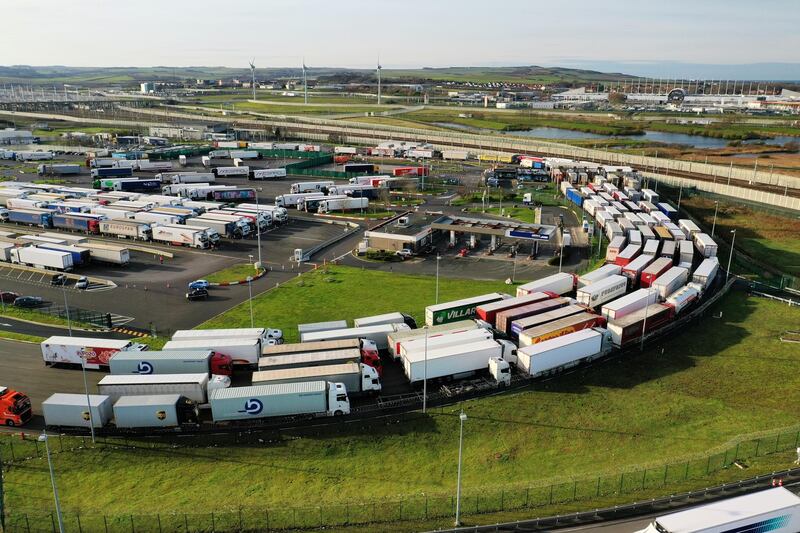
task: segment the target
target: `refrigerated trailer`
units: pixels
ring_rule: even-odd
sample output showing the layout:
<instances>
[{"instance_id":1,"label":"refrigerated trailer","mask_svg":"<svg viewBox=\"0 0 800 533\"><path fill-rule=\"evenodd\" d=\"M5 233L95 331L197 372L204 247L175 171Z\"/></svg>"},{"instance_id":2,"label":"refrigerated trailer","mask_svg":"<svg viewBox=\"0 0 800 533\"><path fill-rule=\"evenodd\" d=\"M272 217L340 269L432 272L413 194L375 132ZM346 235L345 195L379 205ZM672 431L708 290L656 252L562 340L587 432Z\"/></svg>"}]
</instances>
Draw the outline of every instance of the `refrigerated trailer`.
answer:
<instances>
[{"instance_id":1,"label":"refrigerated trailer","mask_svg":"<svg viewBox=\"0 0 800 533\"><path fill-rule=\"evenodd\" d=\"M495 326L498 313L508 311L512 309L546 300L558 296L554 293L539 292L535 292L523 296L511 297L498 301L478 306L476 309L476 314L477 318L486 322L493 327Z\"/></svg>"},{"instance_id":2,"label":"refrigerated trailer","mask_svg":"<svg viewBox=\"0 0 800 533\"><path fill-rule=\"evenodd\" d=\"M653 281L651 286L659 291L660 298L663 300L670 294L671 294L688 282L688 269L681 267L672 267L663 274Z\"/></svg>"},{"instance_id":3,"label":"refrigerated trailer","mask_svg":"<svg viewBox=\"0 0 800 533\"><path fill-rule=\"evenodd\" d=\"M588 286L577 289L576 298L578 303L592 308L597 307L616 298L625 294L628 286L628 278L620 275L612 275Z\"/></svg>"},{"instance_id":4,"label":"refrigerated trailer","mask_svg":"<svg viewBox=\"0 0 800 533\"><path fill-rule=\"evenodd\" d=\"M520 348L517 353L519 368L534 377L555 373L602 355L604 334L602 330L587 329Z\"/></svg>"},{"instance_id":5,"label":"refrigerated trailer","mask_svg":"<svg viewBox=\"0 0 800 533\"><path fill-rule=\"evenodd\" d=\"M674 315L674 311L671 307L660 304L653 304L627 315L618 320L614 320L608 321L607 328L611 336L611 340L614 346L619 347L623 347L638 340L642 335L657 329L665 324L672 319Z\"/></svg>"},{"instance_id":6,"label":"refrigerated trailer","mask_svg":"<svg viewBox=\"0 0 800 533\"><path fill-rule=\"evenodd\" d=\"M358 318L353 320L354 327L362 327L386 324L407 324L412 330L417 328L416 322L411 316L404 313L396 312Z\"/></svg>"},{"instance_id":7,"label":"refrigerated trailer","mask_svg":"<svg viewBox=\"0 0 800 533\"><path fill-rule=\"evenodd\" d=\"M716 276L719 269L719 260L715 257L703 260L692 275L692 281L701 286L703 290L706 290L712 283Z\"/></svg>"},{"instance_id":8,"label":"refrigerated trailer","mask_svg":"<svg viewBox=\"0 0 800 533\"><path fill-rule=\"evenodd\" d=\"M488 323L472 320L465 320L440 325L417 329L407 330L390 333L387 337L388 346L387 351L392 358L398 359L402 344L417 339L423 338L426 334L430 339L450 332L467 331L480 328L489 327Z\"/></svg>"},{"instance_id":9,"label":"refrigerated trailer","mask_svg":"<svg viewBox=\"0 0 800 533\"><path fill-rule=\"evenodd\" d=\"M231 357L233 364L248 365L256 365L261 354L261 340L254 337L248 338L226 338L214 339L200 338L188 340L173 340L169 341L164 345L163 350L211 350L217 353L223 354Z\"/></svg>"},{"instance_id":10,"label":"refrigerated trailer","mask_svg":"<svg viewBox=\"0 0 800 533\"><path fill-rule=\"evenodd\" d=\"M604 305L601 309L602 316L609 320L617 320L640 309L658 302L659 294L656 289L648 288L643 288L616 299Z\"/></svg>"},{"instance_id":11,"label":"refrigerated trailer","mask_svg":"<svg viewBox=\"0 0 800 533\"><path fill-rule=\"evenodd\" d=\"M169 224L167 225L157 225L152 228L152 240L158 242L165 242L173 245L191 247L201 249L207 249L210 245L209 238L206 230L194 227L177 224Z\"/></svg>"},{"instance_id":12,"label":"refrigerated trailer","mask_svg":"<svg viewBox=\"0 0 800 533\"><path fill-rule=\"evenodd\" d=\"M349 326L346 320L338 320L336 321L331 321L303 324L299 324L297 328L301 338L304 333L308 333L326 331L341 329L345 329Z\"/></svg>"},{"instance_id":13,"label":"refrigerated trailer","mask_svg":"<svg viewBox=\"0 0 800 533\"><path fill-rule=\"evenodd\" d=\"M92 243L88 242L82 245L82 246L89 250L93 261L97 261L120 265L127 265L130 261L130 253L128 249L116 246L99 243Z\"/></svg>"},{"instance_id":14,"label":"refrigerated trailer","mask_svg":"<svg viewBox=\"0 0 800 533\"><path fill-rule=\"evenodd\" d=\"M82 365L82 360L86 369L99 369L108 367L110 359L122 351L131 351L135 352L147 350L147 346L126 340L78 337L52 336L40 343L43 360L46 365L63 364Z\"/></svg>"},{"instance_id":15,"label":"refrigerated trailer","mask_svg":"<svg viewBox=\"0 0 800 533\"><path fill-rule=\"evenodd\" d=\"M211 339L227 339L231 338L240 339L257 338L262 344L262 349L269 343L270 339L278 340L283 338L283 333L281 329L263 328L256 327L252 328L229 328L207 329L183 330L178 330L172 335L171 340L188 340Z\"/></svg>"},{"instance_id":16,"label":"refrigerated trailer","mask_svg":"<svg viewBox=\"0 0 800 533\"><path fill-rule=\"evenodd\" d=\"M577 284L577 288L579 289L583 287L606 278L613 275L620 275L622 272L622 267L614 264L607 264L578 277Z\"/></svg>"},{"instance_id":17,"label":"refrigerated trailer","mask_svg":"<svg viewBox=\"0 0 800 533\"><path fill-rule=\"evenodd\" d=\"M497 330L513 337L514 333L512 327L513 322L529 317L540 314L573 304L575 300L565 297L557 297L530 304L498 313L496 319L496 328Z\"/></svg>"},{"instance_id":18,"label":"refrigerated trailer","mask_svg":"<svg viewBox=\"0 0 800 533\"><path fill-rule=\"evenodd\" d=\"M318 209L318 213L328 213L338 211L344 211L362 209L366 209L369 205L369 199L365 197L346 197L348 198L326 199L322 199L319 204Z\"/></svg>"},{"instance_id":19,"label":"refrigerated trailer","mask_svg":"<svg viewBox=\"0 0 800 533\"><path fill-rule=\"evenodd\" d=\"M542 313L513 321L511 325L511 336L518 336L528 330L553 321L587 311L587 307L574 304L573 304Z\"/></svg>"},{"instance_id":20,"label":"refrigerated trailer","mask_svg":"<svg viewBox=\"0 0 800 533\"><path fill-rule=\"evenodd\" d=\"M210 399L212 417L215 422L264 418L270 417L303 415L312 416L337 416L349 414L350 406L346 388L343 384L320 381L311 382L240 387L212 391Z\"/></svg>"},{"instance_id":21,"label":"refrigerated trailer","mask_svg":"<svg viewBox=\"0 0 800 533\"><path fill-rule=\"evenodd\" d=\"M100 221L99 228L101 234L111 235L123 238L148 241L152 240L152 230L150 224L129 220L113 219Z\"/></svg>"},{"instance_id":22,"label":"refrigerated trailer","mask_svg":"<svg viewBox=\"0 0 800 533\"><path fill-rule=\"evenodd\" d=\"M271 179L283 178L287 177L287 172L285 168L272 168L268 169L256 169L252 171L248 179L252 180Z\"/></svg>"},{"instance_id":23,"label":"refrigerated trailer","mask_svg":"<svg viewBox=\"0 0 800 533\"><path fill-rule=\"evenodd\" d=\"M494 338L493 333L487 329L481 328L476 328L463 331L445 332L433 337L428 336L401 342L398 357L402 358L409 354L416 353L422 353L426 350L432 350L449 346L469 343Z\"/></svg>"},{"instance_id":24,"label":"refrigerated trailer","mask_svg":"<svg viewBox=\"0 0 800 533\"><path fill-rule=\"evenodd\" d=\"M718 246L712 237L704 233L698 233L694 235L694 243L699 252L702 257L707 258L716 257L718 250Z\"/></svg>"},{"instance_id":25,"label":"refrigerated trailer","mask_svg":"<svg viewBox=\"0 0 800 533\"><path fill-rule=\"evenodd\" d=\"M476 372L489 369L489 359L503 359L503 366L497 370L508 370L508 363L503 357L504 353L511 350L512 343L505 344L489 339L469 343L443 347L439 349L430 350L426 353L412 352L401 358L405 374L411 385L423 380L456 379L471 376ZM506 372L499 372L494 377L499 381L510 383L510 374ZM508 355L516 358L516 353Z\"/></svg>"},{"instance_id":26,"label":"refrigerated trailer","mask_svg":"<svg viewBox=\"0 0 800 533\"><path fill-rule=\"evenodd\" d=\"M70 271L73 267L73 255L69 252L54 250L50 250L33 246L24 246L11 249L9 251L10 258L12 263L25 265L43 269L63 271Z\"/></svg>"},{"instance_id":27,"label":"refrigerated trailer","mask_svg":"<svg viewBox=\"0 0 800 533\"><path fill-rule=\"evenodd\" d=\"M436 325L463 320L475 317L478 306L498 301L509 298L508 295L500 293L491 293L475 297L429 306L425 308L425 319L428 326Z\"/></svg>"},{"instance_id":28,"label":"refrigerated trailer","mask_svg":"<svg viewBox=\"0 0 800 533\"><path fill-rule=\"evenodd\" d=\"M305 367L257 371L252 374L252 385L268 385L284 383L295 383L319 381L324 381L344 384L348 394L357 395L368 393L377 393L381 391L381 383L376 369L368 365L355 362L348 362L339 364L320 366Z\"/></svg>"}]
</instances>

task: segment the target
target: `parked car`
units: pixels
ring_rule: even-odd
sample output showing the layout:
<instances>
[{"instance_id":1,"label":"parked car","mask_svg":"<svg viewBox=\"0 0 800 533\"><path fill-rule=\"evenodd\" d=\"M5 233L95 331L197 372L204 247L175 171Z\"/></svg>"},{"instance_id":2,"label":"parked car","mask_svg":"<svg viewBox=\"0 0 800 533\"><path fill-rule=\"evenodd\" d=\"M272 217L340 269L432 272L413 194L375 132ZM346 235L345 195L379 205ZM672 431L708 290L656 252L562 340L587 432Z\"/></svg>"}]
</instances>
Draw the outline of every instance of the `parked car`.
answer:
<instances>
[{"instance_id":1,"label":"parked car","mask_svg":"<svg viewBox=\"0 0 800 533\"><path fill-rule=\"evenodd\" d=\"M414 256L414 252L412 250L403 248L405 249L397 250L395 254L400 257L404 260L408 258L410 258Z\"/></svg>"},{"instance_id":2,"label":"parked car","mask_svg":"<svg viewBox=\"0 0 800 533\"><path fill-rule=\"evenodd\" d=\"M203 288L195 288L190 290L186 293L186 297L189 301L205 299L209 296L208 290Z\"/></svg>"},{"instance_id":3,"label":"parked car","mask_svg":"<svg viewBox=\"0 0 800 533\"><path fill-rule=\"evenodd\" d=\"M4 303L13 303L19 296L18 294L13 292L7 291L0 291L0 300Z\"/></svg>"},{"instance_id":4,"label":"parked car","mask_svg":"<svg viewBox=\"0 0 800 533\"><path fill-rule=\"evenodd\" d=\"M86 276L81 276L76 282L75 284L75 288L78 289L84 290L88 288L88 279Z\"/></svg>"},{"instance_id":5,"label":"parked car","mask_svg":"<svg viewBox=\"0 0 800 533\"><path fill-rule=\"evenodd\" d=\"M190 282L188 286L189 290L196 289L206 289L210 288L210 284L211 283L206 280L200 279L201 280L197 280Z\"/></svg>"},{"instance_id":6,"label":"parked car","mask_svg":"<svg viewBox=\"0 0 800 533\"><path fill-rule=\"evenodd\" d=\"M51 279L51 280L50 284L54 286L61 286L66 284L67 282L67 277L63 274L55 274Z\"/></svg>"},{"instance_id":7,"label":"parked car","mask_svg":"<svg viewBox=\"0 0 800 533\"><path fill-rule=\"evenodd\" d=\"M15 299L13 305L17 307L30 308L40 307L43 303L43 299L41 297L27 296L22 296Z\"/></svg>"}]
</instances>

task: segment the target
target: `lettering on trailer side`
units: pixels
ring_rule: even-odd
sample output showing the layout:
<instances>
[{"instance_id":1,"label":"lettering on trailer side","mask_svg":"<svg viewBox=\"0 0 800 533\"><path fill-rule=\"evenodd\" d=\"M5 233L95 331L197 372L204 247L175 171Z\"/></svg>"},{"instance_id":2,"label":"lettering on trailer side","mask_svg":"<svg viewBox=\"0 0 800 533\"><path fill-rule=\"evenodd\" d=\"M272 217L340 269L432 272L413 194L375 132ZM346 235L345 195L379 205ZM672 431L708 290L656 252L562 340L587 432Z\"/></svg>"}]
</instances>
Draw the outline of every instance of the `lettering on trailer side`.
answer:
<instances>
[{"instance_id":1,"label":"lettering on trailer side","mask_svg":"<svg viewBox=\"0 0 800 533\"><path fill-rule=\"evenodd\" d=\"M154 371L153 366L150 362L142 361L137 365L137 369L132 373L141 374L153 374Z\"/></svg>"},{"instance_id":2,"label":"lettering on trailer side","mask_svg":"<svg viewBox=\"0 0 800 533\"><path fill-rule=\"evenodd\" d=\"M469 318L475 315L477 306L477 303L475 306L458 309L454 309L446 311L443 313L439 313L435 321L441 323L445 321L449 322L464 318Z\"/></svg>"},{"instance_id":3,"label":"lettering on trailer side","mask_svg":"<svg viewBox=\"0 0 800 533\"><path fill-rule=\"evenodd\" d=\"M260 414L263 410L263 404L260 400L256 399L248 399L245 403L243 410L237 411L240 413L244 413L252 415L256 415Z\"/></svg>"},{"instance_id":4,"label":"lettering on trailer side","mask_svg":"<svg viewBox=\"0 0 800 533\"><path fill-rule=\"evenodd\" d=\"M742 526L740 526L722 531L721 533L765 533L786 527L789 523L790 515L781 515L781 516L770 518L765 520Z\"/></svg>"}]
</instances>

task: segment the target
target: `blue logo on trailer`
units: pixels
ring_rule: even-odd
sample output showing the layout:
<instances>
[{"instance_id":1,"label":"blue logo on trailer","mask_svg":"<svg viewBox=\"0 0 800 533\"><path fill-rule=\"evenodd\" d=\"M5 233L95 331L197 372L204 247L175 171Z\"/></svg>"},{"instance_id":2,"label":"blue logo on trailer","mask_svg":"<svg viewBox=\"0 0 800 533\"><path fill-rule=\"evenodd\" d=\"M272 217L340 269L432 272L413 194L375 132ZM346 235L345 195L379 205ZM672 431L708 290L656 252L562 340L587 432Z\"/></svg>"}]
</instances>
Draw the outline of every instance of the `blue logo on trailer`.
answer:
<instances>
[{"instance_id":1,"label":"blue logo on trailer","mask_svg":"<svg viewBox=\"0 0 800 533\"><path fill-rule=\"evenodd\" d=\"M256 415L260 414L263 410L263 404L260 400L256 399L250 399L245 402L245 406L243 410L237 411L241 413L246 413L252 415Z\"/></svg>"},{"instance_id":2,"label":"blue logo on trailer","mask_svg":"<svg viewBox=\"0 0 800 533\"><path fill-rule=\"evenodd\" d=\"M154 369L151 363L143 361L138 364L137 369L134 373L141 374L153 374Z\"/></svg>"},{"instance_id":3,"label":"blue logo on trailer","mask_svg":"<svg viewBox=\"0 0 800 533\"><path fill-rule=\"evenodd\" d=\"M519 229L515 230L506 230L506 236L511 237L524 239L535 240L549 240L549 235L545 234L540 234L532 231L520 230Z\"/></svg>"}]
</instances>

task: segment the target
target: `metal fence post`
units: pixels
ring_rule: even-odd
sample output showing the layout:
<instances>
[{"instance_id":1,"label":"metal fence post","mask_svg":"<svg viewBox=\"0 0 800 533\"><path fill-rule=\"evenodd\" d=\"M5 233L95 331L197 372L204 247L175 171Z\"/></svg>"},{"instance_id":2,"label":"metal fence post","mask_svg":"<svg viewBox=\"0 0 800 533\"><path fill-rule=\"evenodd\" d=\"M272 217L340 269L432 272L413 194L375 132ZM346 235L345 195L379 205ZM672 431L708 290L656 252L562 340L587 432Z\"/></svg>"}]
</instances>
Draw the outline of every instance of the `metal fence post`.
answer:
<instances>
[{"instance_id":1,"label":"metal fence post","mask_svg":"<svg viewBox=\"0 0 800 533\"><path fill-rule=\"evenodd\" d=\"M706 476L709 473L710 467L711 456L709 456L707 461Z\"/></svg>"},{"instance_id":2,"label":"metal fence post","mask_svg":"<svg viewBox=\"0 0 800 533\"><path fill-rule=\"evenodd\" d=\"M402 500L400 500L399 503L399 520L403 521L402 520Z\"/></svg>"},{"instance_id":3,"label":"metal fence post","mask_svg":"<svg viewBox=\"0 0 800 533\"><path fill-rule=\"evenodd\" d=\"M31 533L30 526L28 515L29 514L25 513L26 531L27 533Z\"/></svg>"},{"instance_id":4,"label":"metal fence post","mask_svg":"<svg viewBox=\"0 0 800 533\"><path fill-rule=\"evenodd\" d=\"M738 459L738 455L739 447L740 443L738 441L736 447L734 454L733 462L737 461Z\"/></svg>"},{"instance_id":5,"label":"metal fence post","mask_svg":"<svg viewBox=\"0 0 800 533\"><path fill-rule=\"evenodd\" d=\"M503 489L501 492L501 511L504 510L504 496L505 492Z\"/></svg>"},{"instance_id":6,"label":"metal fence post","mask_svg":"<svg viewBox=\"0 0 800 533\"><path fill-rule=\"evenodd\" d=\"M621 493L622 495L623 491L624 473L625 472L622 472L620 477L619 492L620 495Z\"/></svg>"},{"instance_id":7,"label":"metal fence post","mask_svg":"<svg viewBox=\"0 0 800 533\"><path fill-rule=\"evenodd\" d=\"M756 444L757 442L755 453L755 457L758 457L758 453L760 445L760 440L762 439L757 439Z\"/></svg>"},{"instance_id":8,"label":"metal fence post","mask_svg":"<svg viewBox=\"0 0 800 533\"><path fill-rule=\"evenodd\" d=\"M668 472L668 465L665 464L663 484L662 486L666 486L667 482Z\"/></svg>"},{"instance_id":9,"label":"metal fence post","mask_svg":"<svg viewBox=\"0 0 800 533\"><path fill-rule=\"evenodd\" d=\"M184 513L184 521L185 529L186 533L188 533L189 532L188 519L187 515L188 514Z\"/></svg>"},{"instance_id":10,"label":"metal fence post","mask_svg":"<svg viewBox=\"0 0 800 533\"><path fill-rule=\"evenodd\" d=\"M162 533L162 526L160 517L160 513L157 513L157 521L158 525L159 533Z\"/></svg>"},{"instance_id":11,"label":"metal fence post","mask_svg":"<svg viewBox=\"0 0 800 533\"><path fill-rule=\"evenodd\" d=\"M686 480L688 479L689 461L687 461L685 465L685 473L684 480Z\"/></svg>"},{"instance_id":12,"label":"metal fence post","mask_svg":"<svg viewBox=\"0 0 800 533\"><path fill-rule=\"evenodd\" d=\"M549 498L549 504L552 504L553 496L553 486L551 483L550 487Z\"/></svg>"},{"instance_id":13,"label":"metal fence post","mask_svg":"<svg viewBox=\"0 0 800 533\"><path fill-rule=\"evenodd\" d=\"M214 532L216 531L215 526L215 515L213 511L211 512L212 528L212 532Z\"/></svg>"},{"instance_id":14,"label":"metal fence post","mask_svg":"<svg viewBox=\"0 0 800 533\"><path fill-rule=\"evenodd\" d=\"M425 498L425 518L427 521L428 517L428 496L426 493Z\"/></svg>"},{"instance_id":15,"label":"metal fence post","mask_svg":"<svg viewBox=\"0 0 800 533\"><path fill-rule=\"evenodd\" d=\"M525 508L527 508L529 504L529 493L530 487L526 488L526 495L525 504Z\"/></svg>"},{"instance_id":16,"label":"metal fence post","mask_svg":"<svg viewBox=\"0 0 800 533\"><path fill-rule=\"evenodd\" d=\"M80 519L80 513L78 512L76 512L76 519L78 527L79 533L82 533L82 527Z\"/></svg>"},{"instance_id":17,"label":"metal fence post","mask_svg":"<svg viewBox=\"0 0 800 533\"><path fill-rule=\"evenodd\" d=\"M270 520L269 516L269 512L268 508L265 512L265 516L266 528L268 532L270 528Z\"/></svg>"},{"instance_id":18,"label":"metal fence post","mask_svg":"<svg viewBox=\"0 0 800 533\"><path fill-rule=\"evenodd\" d=\"M104 513L103 517L105 533L108 533L108 528L107 517Z\"/></svg>"},{"instance_id":19,"label":"metal fence post","mask_svg":"<svg viewBox=\"0 0 800 533\"><path fill-rule=\"evenodd\" d=\"M129 515L130 519L131 531L131 533L135 533L135 527L133 515Z\"/></svg>"},{"instance_id":20,"label":"metal fence post","mask_svg":"<svg viewBox=\"0 0 800 533\"><path fill-rule=\"evenodd\" d=\"M56 533L56 527L55 522L52 511L50 514L52 530L53 533Z\"/></svg>"}]
</instances>

